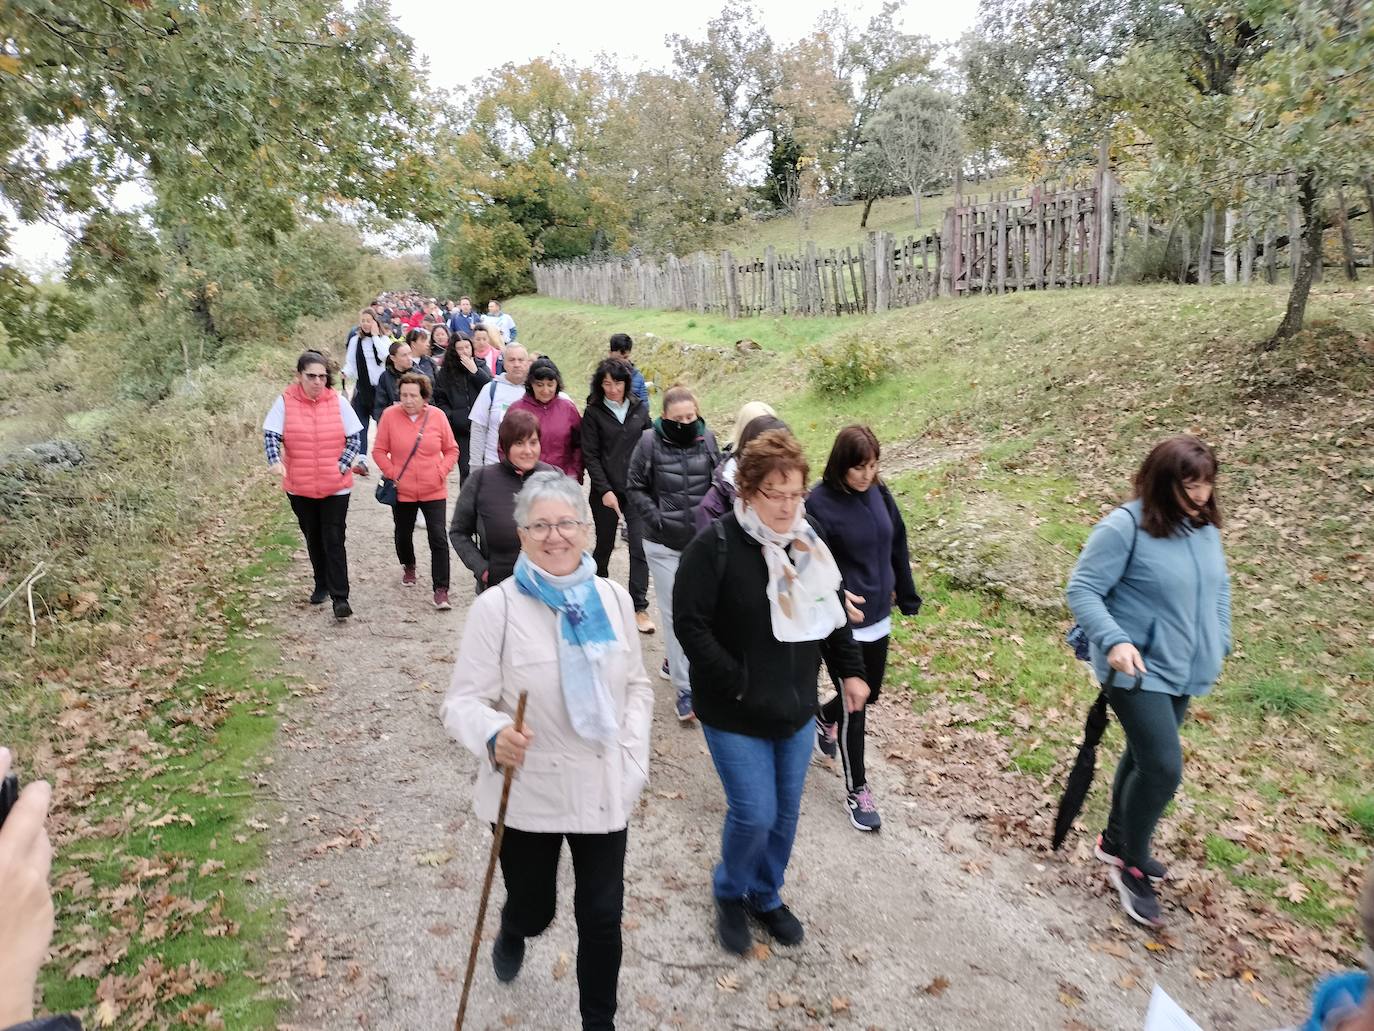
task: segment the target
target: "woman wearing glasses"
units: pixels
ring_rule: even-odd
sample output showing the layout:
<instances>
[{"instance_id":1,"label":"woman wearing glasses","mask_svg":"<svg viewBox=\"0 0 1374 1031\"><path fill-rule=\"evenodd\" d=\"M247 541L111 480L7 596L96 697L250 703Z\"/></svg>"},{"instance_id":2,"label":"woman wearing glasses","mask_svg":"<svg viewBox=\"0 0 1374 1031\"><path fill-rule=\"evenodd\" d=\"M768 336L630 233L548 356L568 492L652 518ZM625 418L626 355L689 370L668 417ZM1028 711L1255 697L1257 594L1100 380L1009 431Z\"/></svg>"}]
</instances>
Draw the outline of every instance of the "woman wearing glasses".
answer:
<instances>
[{"instance_id":1,"label":"woman wearing glasses","mask_svg":"<svg viewBox=\"0 0 1374 1031\"><path fill-rule=\"evenodd\" d=\"M365 476L367 468L359 463L363 425L346 398L333 390L333 380L323 355L309 350L297 359L295 381L276 399L263 424L264 447L270 471L280 478L305 539L314 577L314 589L309 600L315 606L331 598L334 616L339 620L351 616L345 537L345 526L354 470Z\"/></svg>"},{"instance_id":2,"label":"woman wearing glasses","mask_svg":"<svg viewBox=\"0 0 1374 1031\"><path fill-rule=\"evenodd\" d=\"M696 712L725 793L727 809L713 885L719 942L729 951L743 955L753 946L749 920L757 920L780 945L797 945L803 940L803 926L780 897L796 829L802 791L813 745L816 686L823 644L849 712L860 710L869 696L863 660L848 626L838 565L807 516L803 501L809 467L797 441L787 431L771 430L755 438L741 454L735 476L738 496L731 511L694 539L683 552L673 598L674 626L689 661Z\"/></svg>"},{"instance_id":3,"label":"woman wearing glasses","mask_svg":"<svg viewBox=\"0 0 1374 1031\"><path fill-rule=\"evenodd\" d=\"M521 550L511 578L473 602L441 713L446 730L481 759L473 805L479 818L491 824L496 818L505 766L516 767L500 856L507 895L491 960L498 980L509 983L522 969L527 939L543 933L555 916L557 871L564 839L572 856L581 1026L587 1031L613 1029L622 949L621 934L627 823L647 780L653 696L644 671L632 600L624 587L597 576L588 548L592 515L580 486L555 469L532 472L515 501L513 512ZM514 718L521 692L528 692L523 730L516 732ZM502 423L502 433L512 418L534 416L513 410ZM470 486L496 466L473 471Z\"/></svg>"},{"instance_id":4,"label":"woman wearing glasses","mask_svg":"<svg viewBox=\"0 0 1374 1031\"><path fill-rule=\"evenodd\" d=\"M558 471L540 460L539 422L531 412L511 408L504 416L498 430L499 462L473 469L460 490L450 528L450 540L457 555L474 576L478 593L507 579L514 570L521 546L514 514L516 498L531 474L541 471Z\"/></svg>"}]
</instances>

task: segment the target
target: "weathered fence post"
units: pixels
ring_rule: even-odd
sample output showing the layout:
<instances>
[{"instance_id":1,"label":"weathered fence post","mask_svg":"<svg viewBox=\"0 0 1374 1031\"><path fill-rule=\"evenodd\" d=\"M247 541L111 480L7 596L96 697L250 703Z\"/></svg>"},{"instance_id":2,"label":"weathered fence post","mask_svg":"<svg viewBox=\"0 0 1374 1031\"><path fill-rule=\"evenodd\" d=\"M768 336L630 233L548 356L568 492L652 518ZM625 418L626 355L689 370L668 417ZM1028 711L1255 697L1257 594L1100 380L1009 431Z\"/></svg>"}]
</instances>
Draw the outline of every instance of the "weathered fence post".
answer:
<instances>
[{"instance_id":1,"label":"weathered fence post","mask_svg":"<svg viewBox=\"0 0 1374 1031\"><path fill-rule=\"evenodd\" d=\"M1204 210L1201 237L1199 248L1197 281L1199 286L1210 286L1212 281L1212 252L1214 243L1215 227L1215 204L1209 201Z\"/></svg>"},{"instance_id":2,"label":"weathered fence post","mask_svg":"<svg viewBox=\"0 0 1374 1031\"><path fill-rule=\"evenodd\" d=\"M732 320L740 316L737 276L735 263L730 251L726 250L721 252L721 265L724 282L725 301L726 313Z\"/></svg>"},{"instance_id":3,"label":"weathered fence post","mask_svg":"<svg viewBox=\"0 0 1374 1031\"><path fill-rule=\"evenodd\" d=\"M777 260L776 251L773 245L768 245L765 250L764 267L764 282L765 304L768 311L773 314L778 314L781 309L778 296L777 271Z\"/></svg>"}]
</instances>

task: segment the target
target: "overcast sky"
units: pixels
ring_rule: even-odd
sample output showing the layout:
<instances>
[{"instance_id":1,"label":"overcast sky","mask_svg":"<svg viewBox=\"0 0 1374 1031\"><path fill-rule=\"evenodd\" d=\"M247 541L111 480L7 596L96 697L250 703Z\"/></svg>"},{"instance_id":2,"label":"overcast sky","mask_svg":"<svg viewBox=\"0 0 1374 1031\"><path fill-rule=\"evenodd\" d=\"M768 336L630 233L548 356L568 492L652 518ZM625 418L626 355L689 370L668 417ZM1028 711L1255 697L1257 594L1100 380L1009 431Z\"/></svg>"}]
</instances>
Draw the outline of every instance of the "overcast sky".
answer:
<instances>
[{"instance_id":1,"label":"overcast sky","mask_svg":"<svg viewBox=\"0 0 1374 1031\"><path fill-rule=\"evenodd\" d=\"M720 11L723 0L690 0L660 5L625 1L583 5L562 0L524 0L478 8L448 0L392 0L392 9L402 29L414 38L419 52L428 60L433 84L445 89L461 86L506 63L522 63L538 56L558 54L584 64L603 51L616 56L628 69L669 67L671 57L664 38L672 33L701 37L709 20ZM882 2L839 3L835 0L754 0L766 28L776 42L787 44L807 33L822 12L839 5L855 25L864 26ZM977 0L909 0L900 30L926 35L938 41L951 41L973 26ZM64 258L64 236L52 227L41 225L17 227L12 239L13 254L21 265L36 273L52 270Z\"/></svg>"}]
</instances>

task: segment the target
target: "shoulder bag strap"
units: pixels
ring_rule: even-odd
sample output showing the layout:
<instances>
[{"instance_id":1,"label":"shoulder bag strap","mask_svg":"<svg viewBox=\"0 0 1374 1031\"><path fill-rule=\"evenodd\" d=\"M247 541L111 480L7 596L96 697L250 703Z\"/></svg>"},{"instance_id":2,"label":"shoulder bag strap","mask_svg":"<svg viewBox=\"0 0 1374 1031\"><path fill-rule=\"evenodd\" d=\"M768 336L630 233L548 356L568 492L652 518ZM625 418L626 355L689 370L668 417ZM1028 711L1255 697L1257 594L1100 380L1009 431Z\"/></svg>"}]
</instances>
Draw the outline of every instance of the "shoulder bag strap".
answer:
<instances>
[{"instance_id":1,"label":"shoulder bag strap","mask_svg":"<svg viewBox=\"0 0 1374 1031\"><path fill-rule=\"evenodd\" d=\"M403 476L415 454L419 446L426 425L431 412L432 406L426 405L426 412L421 424L410 453L397 476L394 482L398 483Z\"/></svg>"}]
</instances>

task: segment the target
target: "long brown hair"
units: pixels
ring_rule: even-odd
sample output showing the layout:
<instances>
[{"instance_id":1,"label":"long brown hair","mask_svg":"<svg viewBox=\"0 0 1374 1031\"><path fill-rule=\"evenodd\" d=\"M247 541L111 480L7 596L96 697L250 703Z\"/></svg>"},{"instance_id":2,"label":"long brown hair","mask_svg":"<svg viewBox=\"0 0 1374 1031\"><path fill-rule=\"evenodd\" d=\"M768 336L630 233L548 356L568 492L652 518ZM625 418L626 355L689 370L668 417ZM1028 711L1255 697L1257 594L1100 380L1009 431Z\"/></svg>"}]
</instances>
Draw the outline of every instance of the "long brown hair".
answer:
<instances>
[{"instance_id":1,"label":"long brown hair","mask_svg":"<svg viewBox=\"0 0 1374 1031\"><path fill-rule=\"evenodd\" d=\"M822 478L826 486L839 494L852 493L846 481L846 474L850 469L880 459L880 446L876 436L869 426L854 424L840 430L834 441Z\"/></svg>"},{"instance_id":2,"label":"long brown hair","mask_svg":"<svg viewBox=\"0 0 1374 1031\"><path fill-rule=\"evenodd\" d=\"M1162 538L1176 534L1186 519L1196 526L1211 525L1221 529L1222 518L1215 488L1219 464L1213 449L1203 441L1190 435L1180 435L1161 441L1153 447L1134 477L1134 496L1142 502L1141 527L1152 536ZM1203 481L1214 485L1213 494L1194 516L1185 509L1186 494L1184 484L1189 481Z\"/></svg>"}]
</instances>

